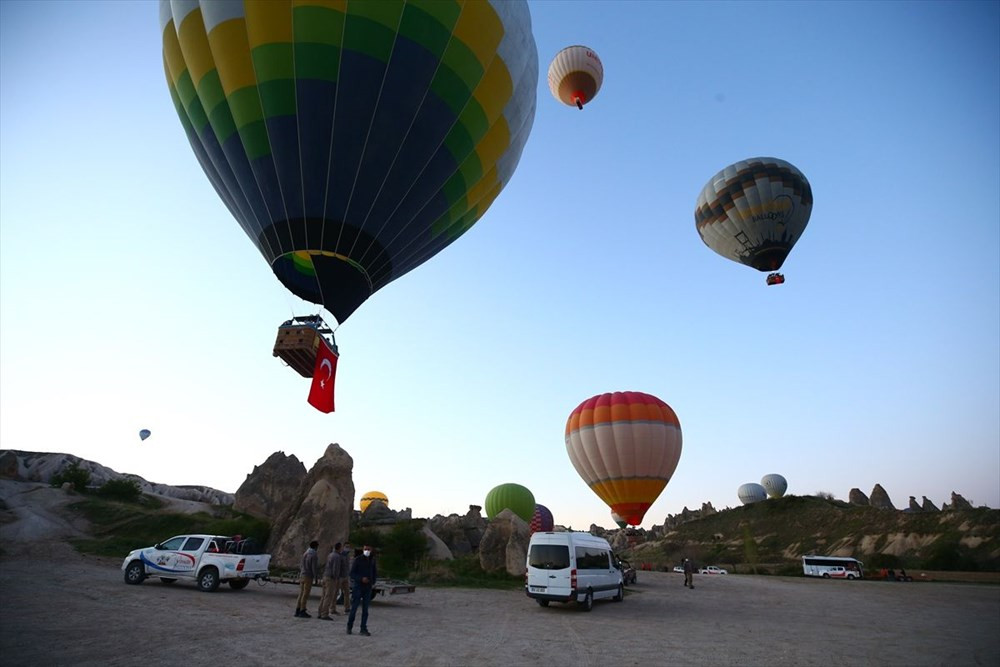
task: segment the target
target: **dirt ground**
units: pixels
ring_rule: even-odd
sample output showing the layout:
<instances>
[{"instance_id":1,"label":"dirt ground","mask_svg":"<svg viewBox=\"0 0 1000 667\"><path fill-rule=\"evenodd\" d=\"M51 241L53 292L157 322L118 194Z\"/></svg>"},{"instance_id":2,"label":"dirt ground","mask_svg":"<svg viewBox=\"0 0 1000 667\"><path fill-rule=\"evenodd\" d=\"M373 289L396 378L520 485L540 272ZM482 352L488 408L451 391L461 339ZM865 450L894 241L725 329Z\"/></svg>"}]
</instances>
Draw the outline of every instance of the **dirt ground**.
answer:
<instances>
[{"instance_id":1,"label":"dirt ground","mask_svg":"<svg viewBox=\"0 0 1000 667\"><path fill-rule=\"evenodd\" d=\"M588 614L571 605L538 606L521 592L418 587L416 593L380 599L372 604L369 625L372 637L346 636L344 616L331 623L315 619L319 593L315 588L309 606L312 619L293 618L297 587L285 584L252 585L239 592L224 586L214 593L200 593L191 582L167 586L154 579L133 587L123 583L120 561L80 556L64 540L85 528L67 521L60 509L73 497L42 485L2 481L0 495L5 507L0 531L0 665L128 665L149 664L238 665L313 663L328 660L347 665L682 665L999 665L1000 657L1000 586L982 584L854 582L785 577L695 576L695 590L683 588L681 574L642 571L622 602L598 602Z\"/></svg>"}]
</instances>

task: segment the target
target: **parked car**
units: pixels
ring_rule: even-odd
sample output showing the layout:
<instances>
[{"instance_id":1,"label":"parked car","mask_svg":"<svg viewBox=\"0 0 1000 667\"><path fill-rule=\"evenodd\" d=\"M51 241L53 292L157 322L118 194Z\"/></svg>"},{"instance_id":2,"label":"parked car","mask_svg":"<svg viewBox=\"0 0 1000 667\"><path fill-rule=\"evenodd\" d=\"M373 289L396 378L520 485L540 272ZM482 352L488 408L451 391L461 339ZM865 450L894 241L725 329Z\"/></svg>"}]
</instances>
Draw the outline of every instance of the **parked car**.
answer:
<instances>
[{"instance_id":1,"label":"parked car","mask_svg":"<svg viewBox=\"0 0 1000 667\"><path fill-rule=\"evenodd\" d=\"M624 598L624 585L623 574L609 544L605 539L582 532L535 532L530 538L527 556L525 590L527 597L534 599L541 607L547 607L552 602L577 602L582 610L590 612L596 599L607 599L621 602Z\"/></svg>"},{"instance_id":2,"label":"parked car","mask_svg":"<svg viewBox=\"0 0 1000 667\"><path fill-rule=\"evenodd\" d=\"M672 571L676 573L680 573L682 574L684 573L684 569L683 565L676 565L678 566L674 566Z\"/></svg>"},{"instance_id":3,"label":"parked car","mask_svg":"<svg viewBox=\"0 0 1000 667\"><path fill-rule=\"evenodd\" d=\"M724 575L728 574L727 570L720 568L716 566L708 566L703 568L699 569L699 574L719 574Z\"/></svg>"},{"instance_id":4,"label":"parked car","mask_svg":"<svg viewBox=\"0 0 1000 667\"><path fill-rule=\"evenodd\" d=\"M176 536L154 546L131 551L125 558L121 566L126 584L139 585L148 577L158 577L164 584L171 584L180 579L193 580L201 591L214 592L224 581L237 590L244 588L253 580L268 578L270 555L259 553L255 540L243 540L233 537L198 534Z\"/></svg>"}]
</instances>

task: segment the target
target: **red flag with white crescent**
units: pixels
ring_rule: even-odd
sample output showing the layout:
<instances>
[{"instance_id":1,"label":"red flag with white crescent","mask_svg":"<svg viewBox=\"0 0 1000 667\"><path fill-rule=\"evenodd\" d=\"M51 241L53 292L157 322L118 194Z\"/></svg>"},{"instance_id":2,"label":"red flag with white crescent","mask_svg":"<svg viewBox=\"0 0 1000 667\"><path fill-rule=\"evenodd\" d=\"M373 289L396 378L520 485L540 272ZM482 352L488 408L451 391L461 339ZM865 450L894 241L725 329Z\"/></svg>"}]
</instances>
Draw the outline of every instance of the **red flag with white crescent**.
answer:
<instances>
[{"instance_id":1,"label":"red flag with white crescent","mask_svg":"<svg viewBox=\"0 0 1000 667\"><path fill-rule=\"evenodd\" d=\"M308 399L309 403L318 410L325 413L334 412L334 387L338 356L327 344L321 344L317 352L312 383Z\"/></svg>"}]
</instances>

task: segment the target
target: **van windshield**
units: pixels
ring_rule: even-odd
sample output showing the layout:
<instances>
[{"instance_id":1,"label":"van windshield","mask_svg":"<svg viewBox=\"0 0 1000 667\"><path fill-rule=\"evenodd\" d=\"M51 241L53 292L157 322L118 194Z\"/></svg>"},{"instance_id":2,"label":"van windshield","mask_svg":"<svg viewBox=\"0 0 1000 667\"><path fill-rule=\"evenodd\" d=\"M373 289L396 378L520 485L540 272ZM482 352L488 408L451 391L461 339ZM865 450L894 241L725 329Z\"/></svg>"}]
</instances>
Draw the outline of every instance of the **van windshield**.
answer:
<instances>
[{"instance_id":1,"label":"van windshield","mask_svg":"<svg viewBox=\"0 0 1000 667\"><path fill-rule=\"evenodd\" d=\"M530 567L539 569L558 570L569 568L569 551L567 545L547 545L537 544L531 546L528 559Z\"/></svg>"}]
</instances>

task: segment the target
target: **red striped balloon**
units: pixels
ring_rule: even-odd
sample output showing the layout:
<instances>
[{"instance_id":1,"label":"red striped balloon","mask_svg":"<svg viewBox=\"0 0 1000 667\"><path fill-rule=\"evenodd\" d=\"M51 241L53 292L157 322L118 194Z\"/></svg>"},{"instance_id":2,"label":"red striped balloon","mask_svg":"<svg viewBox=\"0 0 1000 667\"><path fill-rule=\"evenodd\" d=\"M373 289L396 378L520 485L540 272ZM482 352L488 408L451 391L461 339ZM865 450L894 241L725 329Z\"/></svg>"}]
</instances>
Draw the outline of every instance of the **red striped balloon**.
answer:
<instances>
[{"instance_id":1,"label":"red striped balloon","mask_svg":"<svg viewBox=\"0 0 1000 667\"><path fill-rule=\"evenodd\" d=\"M530 525L530 533L552 531L554 528L554 520L551 511L546 507L536 503L533 516Z\"/></svg>"}]
</instances>

